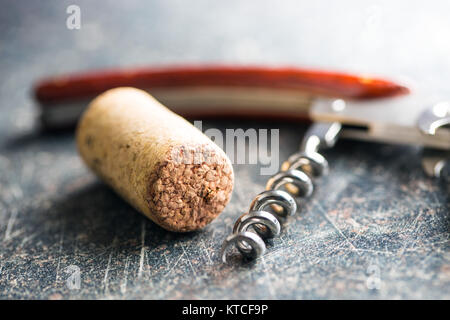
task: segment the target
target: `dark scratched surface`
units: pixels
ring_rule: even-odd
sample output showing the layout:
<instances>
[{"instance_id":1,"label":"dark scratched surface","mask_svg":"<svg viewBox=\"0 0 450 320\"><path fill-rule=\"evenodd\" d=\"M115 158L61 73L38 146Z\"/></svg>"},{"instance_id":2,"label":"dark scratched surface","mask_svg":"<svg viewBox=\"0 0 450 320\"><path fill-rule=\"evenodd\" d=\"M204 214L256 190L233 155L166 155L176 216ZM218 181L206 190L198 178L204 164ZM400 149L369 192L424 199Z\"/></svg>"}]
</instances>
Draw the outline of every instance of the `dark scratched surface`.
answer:
<instances>
[{"instance_id":1,"label":"dark scratched surface","mask_svg":"<svg viewBox=\"0 0 450 320\"><path fill-rule=\"evenodd\" d=\"M330 174L319 181L314 196L302 205L302 211L283 225L282 235L269 243L267 255L254 262L241 261L238 255L231 257L229 264L221 264L218 253L222 242L230 232L235 219L248 208L253 196L262 191L267 177L261 176L257 165L235 165L236 184L232 200L220 217L202 231L188 234L177 234L166 232L136 212L86 169L78 157L72 133L42 134L37 125L37 111L30 94L32 83L41 76L92 68L154 64L216 62L296 65L375 73L401 79L429 91L431 95L449 97L450 57L450 6L446 1L427 2L395 1L286 2L234 1L221 2L193 1L128 2L125 8L111 1L1 1L0 20L0 214L0 297L26 299L94 299L263 298L268 299L403 298L450 299L449 179L428 179L420 167L420 148L343 141L324 153L331 166ZM307 125L276 122L204 121L204 128L280 128L280 162L296 150ZM82 15L81 30L73 31L65 28L66 7L70 4L79 4ZM79 287L72 281L78 273L80 277Z\"/></svg>"}]
</instances>

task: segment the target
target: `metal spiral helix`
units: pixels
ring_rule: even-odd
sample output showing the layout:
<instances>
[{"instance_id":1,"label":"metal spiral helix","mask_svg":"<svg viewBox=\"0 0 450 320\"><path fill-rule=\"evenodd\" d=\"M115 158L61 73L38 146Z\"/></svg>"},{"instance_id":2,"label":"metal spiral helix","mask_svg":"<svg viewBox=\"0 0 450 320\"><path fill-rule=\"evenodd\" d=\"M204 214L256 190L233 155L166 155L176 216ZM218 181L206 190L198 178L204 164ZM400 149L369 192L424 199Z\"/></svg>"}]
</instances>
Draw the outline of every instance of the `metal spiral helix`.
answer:
<instances>
[{"instance_id":1,"label":"metal spiral helix","mask_svg":"<svg viewBox=\"0 0 450 320\"><path fill-rule=\"evenodd\" d=\"M321 147L333 147L342 126L338 123L315 123L306 134L299 152L293 154L281 165L281 171L272 176L267 182L265 191L259 194L253 199L248 212L240 216L235 223L232 234L225 239L222 248L222 261L226 263L226 255L228 247L234 244L240 253L246 258L255 259L263 255L267 249L264 240L278 236L281 230L280 220L293 215L297 212L297 204L294 197L307 198L314 192L314 180L328 172L328 164L325 158L316 151Z\"/></svg>"}]
</instances>

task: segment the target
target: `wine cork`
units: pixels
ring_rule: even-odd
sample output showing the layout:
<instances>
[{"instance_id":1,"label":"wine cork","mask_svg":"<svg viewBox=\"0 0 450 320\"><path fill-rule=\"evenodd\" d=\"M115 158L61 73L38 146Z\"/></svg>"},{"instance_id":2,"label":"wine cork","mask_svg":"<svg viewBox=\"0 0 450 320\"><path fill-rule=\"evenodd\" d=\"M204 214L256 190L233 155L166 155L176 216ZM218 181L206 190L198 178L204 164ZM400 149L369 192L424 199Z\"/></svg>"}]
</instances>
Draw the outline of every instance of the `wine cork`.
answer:
<instances>
[{"instance_id":1,"label":"wine cork","mask_svg":"<svg viewBox=\"0 0 450 320\"><path fill-rule=\"evenodd\" d=\"M92 101L82 116L77 128L76 137L78 150L86 164L91 169L136 209L165 229L178 232L192 231L204 227L220 214L230 199L234 180L231 162L223 151L199 130L187 121L168 109L144 91L134 88L125 87L108 90Z\"/></svg>"}]
</instances>

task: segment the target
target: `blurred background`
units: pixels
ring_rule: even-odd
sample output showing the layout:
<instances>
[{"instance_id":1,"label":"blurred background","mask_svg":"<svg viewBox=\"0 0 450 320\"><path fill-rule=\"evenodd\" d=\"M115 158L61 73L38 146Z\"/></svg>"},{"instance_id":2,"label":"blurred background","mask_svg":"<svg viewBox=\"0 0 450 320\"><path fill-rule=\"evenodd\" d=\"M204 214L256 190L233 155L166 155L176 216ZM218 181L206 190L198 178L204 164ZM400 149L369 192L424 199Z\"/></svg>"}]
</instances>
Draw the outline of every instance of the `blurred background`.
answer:
<instances>
[{"instance_id":1,"label":"blurred background","mask_svg":"<svg viewBox=\"0 0 450 320\"><path fill-rule=\"evenodd\" d=\"M36 112L29 97L32 84L42 76L68 73L74 71L123 66L184 64L189 63L226 63L303 66L388 76L431 91L435 94L446 90L445 77L448 73L450 45L449 41L450 23L448 16L450 5L445 1L430 1L425 7L421 1L344 1L337 3L330 1L248 1L230 1L226 2L194 1L188 4L183 1L128 1L126 5L116 1L62 1L40 0L29 2L3 0L0 18L1 96L9 102L0 106L7 119L2 124L2 135L17 126L30 127ZM73 3L81 8L81 30L71 30L66 27L66 8Z\"/></svg>"},{"instance_id":2,"label":"blurred background","mask_svg":"<svg viewBox=\"0 0 450 320\"><path fill-rule=\"evenodd\" d=\"M31 85L39 77L95 68L179 63L224 63L293 65L377 74L411 82L437 91L446 89L446 81L442 77L447 76L450 62L449 19L450 4L446 1L429 1L425 7L422 1L314 1L226 1L193 1L188 4L184 1L127 1L127 5L116 1L8 1L3 0L0 16L1 38L0 49L2 81L0 95L15 103L15 108L2 104L2 110L7 109L10 116L7 122L30 127L35 112L28 98ZM71 4L80 5L82 26L80 30L69 30L66 26L66 8ZM7 127L2 123L2 135Z\"/></svg>"},{"instance_id":3,"label":"blurred background","mask_svg":"<svg viewBox=\"0 0 450 320\"><path fill-rule=\"evenodd\" d=\"M449 298L450 275L448 186L425 177L420 166L420 153L417 147L384 146L342 142L327 153L332 172L301 216L288 223L280 240L275 240L265 261L237 267L220 265L217 253L224 238L230 231L234 221L249 204L252 197L263 189L265 178L257 175L258 167L236 166L236 188L232 202L221 217L203 232L181 236L165 232L140 216L89 173L78 158L71 132L44 136L39 131L38 110L32 97L32 86L40 77L101 68L198 63L214 63L311 67L376 75L400 81L442 98L450 98L450 2L446 1L234 1L176 1L112 1L0 0L0 298L11 298L277 298ZM209 121L204 126L223 128L244 127L280 128L280 159L295 151L305 129L305 125ZM66 27L67 7L74 4L81 8L81 30L70 30ZM74 264L81 272L81 288L73 291L64 284ZM371 270L380 270L374 281Z\"/></svg>"}]
</instances>

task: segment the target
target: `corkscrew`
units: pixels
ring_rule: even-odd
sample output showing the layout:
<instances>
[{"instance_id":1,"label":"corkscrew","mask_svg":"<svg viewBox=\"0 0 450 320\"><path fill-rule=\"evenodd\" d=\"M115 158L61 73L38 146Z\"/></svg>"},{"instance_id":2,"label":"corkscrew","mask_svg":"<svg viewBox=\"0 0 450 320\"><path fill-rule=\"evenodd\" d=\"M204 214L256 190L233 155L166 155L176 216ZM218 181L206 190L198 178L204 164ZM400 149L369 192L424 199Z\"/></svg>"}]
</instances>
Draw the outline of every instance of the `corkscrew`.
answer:
<instances>
[{"instance_id":1,"label":"corkscrew","mask_svg":"<svg viewBox=\"0 0 450 320\"><path fill-rule=\"evenodd\" d=\"M225 239L222 248L222 260L226 263L226 255L228 247L235 243L238 250L247 258L256 259L265 253L266 249L264 239L271 238L279 235L281 229L280 220L285 217L294 215L297 211L297 204L294 197L298 196L303 201L309 197L313 192L316 180L328 172L328 161L318 152L320 148L328 148L334 146L342 127L339 122L333 123L315 123L310 127L305 136L298 152L293 154L282 164L281 171L272 176L267 182L265 191L257 195L251 203L249 211L240 216L234 226L232 234Z\"/></svg>"},{"instance_id":2,"label":"corkscrew","mask_svg":"<svg viewBox=\"0 0 450 320\"><path fill-rule=\"evenodd\" d=\"M429 147L424 149L423 166L428 175L438 177L450 155L450 138L449 131L443 127L450 125L450 102L441 102L433 104L429 107L417 105L409 110L414 115L396 119L391 117L395 116L395 106L399 106L404 109L404 99L396 102L392 105L392 98L383 102L347 102L341 99L317 102L311 109L311 117L323 120L340 119L340 122L316 122L308 130L298 152L293 154L281 165L281 170L269 179L266 185L266 190L255 197L250 206L249 211L240 216L235 223L232 234L227 237L223 243L221 251L222 260L225 264L228 248L234 244L243 256L250 259L256 259L263 255L266 250L265 239L272 238L280 234L280 222L284 217L294 215L297 211L295 196L304 202L312 193L317 179L328 172L328 161L318 152L320 148L333 148L338 136L383 142L414 143ZM390 105L389 111L383 115L383 109ZM355 122L364 127L354 126Z\"/></svg>"},{"instance_id":3,"label":"corkscrew","mask_svg":"<svg viewBox=\"0 0 450 320\"><path fill-rule=\"evenodd\" d=\"M268 180L265 191L256 196L247 212L238 219L230 236L226 238L222 248L222 257L225 261L227 249L234 244L243 255L250 258L260 257L266 250L264 239L277 236L281 229L280 221L285 217L295 214L297 210L296 196L304 202L312 193L317 179L328 172L328 164L318 149L333 146L337 138L354 139L375 142L399 144L411 144L424 147L422 165L428 175L435 177L440 175L450 155L450 102L436 100L426 93L412 92L404 86L388 80L336 72L287 67L229 66L178 66L180 67L124 69L98 71L53 77L43 80L35 86L35 95L40 107L43 127L50 130L73 127L89 101L95 96L106 90L121 86L133 86L147 91L178 114L193 119L208 117L270 118L316 122L308 131L298 152L292 155L282 166L281 171Z\"/></svg>"}]
</instances>

